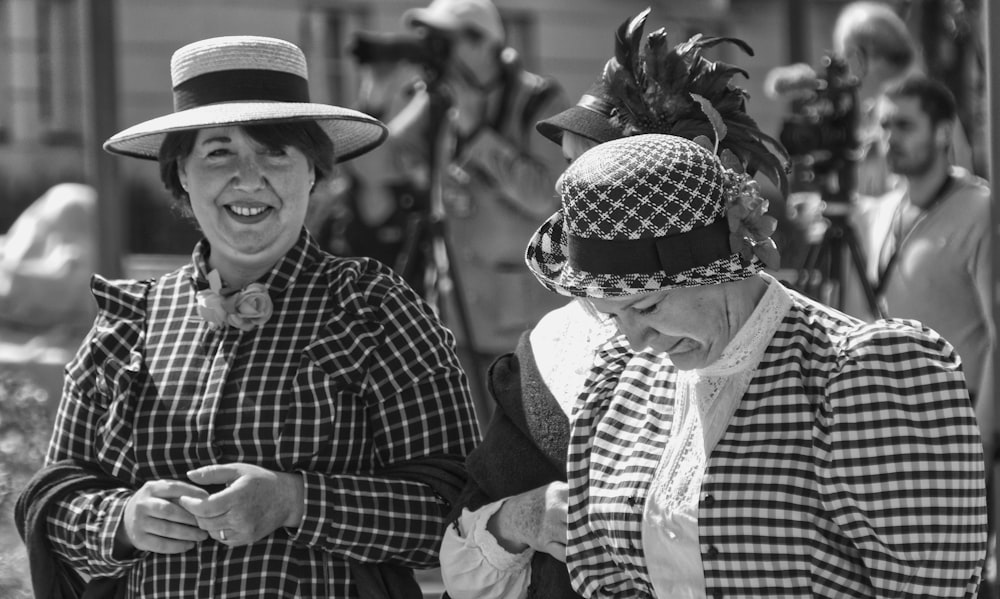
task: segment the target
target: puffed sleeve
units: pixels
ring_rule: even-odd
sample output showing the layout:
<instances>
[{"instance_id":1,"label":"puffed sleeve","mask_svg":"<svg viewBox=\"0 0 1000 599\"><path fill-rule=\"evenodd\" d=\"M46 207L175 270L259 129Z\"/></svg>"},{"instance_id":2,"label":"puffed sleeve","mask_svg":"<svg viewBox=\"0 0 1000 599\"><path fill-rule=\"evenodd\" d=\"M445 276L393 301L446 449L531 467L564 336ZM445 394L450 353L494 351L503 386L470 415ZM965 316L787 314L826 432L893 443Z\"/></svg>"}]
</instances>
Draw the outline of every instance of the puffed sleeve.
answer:
<instances>
[{"instance_id":1,"label":"puffed sleeve","mask_svg":"<svg viewBox=\"0 0 1000 599\"><path fill-rule=\"evenodd\" d=\"M349 378L358 382L357 394L367 407L366 441L380 469L424 458L445 457L463 461L479 440L479 431L465 377L454 351L454 338L423 301L393 273L373 261L352 285L358 290L347 299L344 316L338 316L338 333L329 340L344 347L331 355L350 356L350 363L342 361L335 367L355 371ZM305 487L305 508L301 525L290 533L295 541L365 562L392 562L408 566L425 567L436 565L444 518L451 506L426 484L374 472L330 475L312 471L302 471Z\"/></svg>"},{"instance_id":2,"label":"puffed sleeve","mask_svg":"<svg viewBox=\"0 0 1000 599\"><path fill-rule=\"evenodd\" d=\"M937 334L912 321L895 321L864 326L843 341L841 362L830 378L817 420L817 445L826 450L817 454L817 470L824 506L866 567L877 597L973 597L986 551L986 510L982 445L960 364L952 347Z\"/></svg>"},{"instance_id":3,"label":"puffed sleeve","mask_svg":"<svg viewBox=\"0 0 1000 599\"><path fill-rule=\"evenodd\" d=\"M125 401L134 391L132 387L141 366L144 329L146 285L142 283L107 280L95 275L91 284L99 310L93 326L66 369L63 392L46 458L47 465L67 458L99 466L106 472L125 481L129 480L134 466L130 461L131 418L122 413L133 402ZM121 488L77 492L54 504L48 513L48 533L54 551L79 571L90 576L117 577L142 555L123 561L112 558L115 536L125 505L133 490L123 483Z\"/></svg>"}]
</instances>

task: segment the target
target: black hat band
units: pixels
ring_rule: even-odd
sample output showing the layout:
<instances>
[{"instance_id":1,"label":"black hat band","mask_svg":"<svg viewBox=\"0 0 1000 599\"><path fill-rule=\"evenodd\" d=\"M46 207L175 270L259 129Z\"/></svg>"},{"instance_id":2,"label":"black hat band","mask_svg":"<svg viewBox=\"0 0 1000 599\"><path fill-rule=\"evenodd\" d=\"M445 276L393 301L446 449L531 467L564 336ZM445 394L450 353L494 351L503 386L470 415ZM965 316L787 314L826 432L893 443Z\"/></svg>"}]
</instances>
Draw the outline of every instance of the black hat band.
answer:
<instances>
[{"instance_id":1,"label":"black hat band","mask_svg":"<svg viewBox=\"0 0 1000 599\"><path fill-rule=\"evenodd\" d=\"M675 275L690 269L705 266L721 259L728 259L733 253L729 241L729 230L727 218L722 218L707 226L671 236L630 240L612 240L585 238L571 234L567 235L568 262L575 269L591 273L614 275L649 274L663 272L669 275Z\"/></svg>"},{"instance_id":2,"label":"black hat band","mask_svg":"<svg viewBox=\"0 0 1000 599\"><path fill-rule=\"evenodd\" d=\"M262 101L310 103L308 81L299 75L285 72L256 69L234 69L205 73L184 81L174 88L174 110L179 111L222 102L247 101Z\"/></svg>"}]
</instances>

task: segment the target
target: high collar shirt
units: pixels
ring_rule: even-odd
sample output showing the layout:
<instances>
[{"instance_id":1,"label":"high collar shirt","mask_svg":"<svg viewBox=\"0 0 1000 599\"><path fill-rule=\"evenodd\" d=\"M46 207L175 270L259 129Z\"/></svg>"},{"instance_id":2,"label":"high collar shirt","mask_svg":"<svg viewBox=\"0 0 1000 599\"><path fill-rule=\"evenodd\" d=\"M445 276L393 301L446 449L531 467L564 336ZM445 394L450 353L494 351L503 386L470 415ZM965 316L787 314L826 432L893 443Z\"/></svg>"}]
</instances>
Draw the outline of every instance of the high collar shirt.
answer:
<instances>
[{"instance_id":1,"label":"high collar shirt","mask_svg":"<svg viewBox=\"0 0 1000 599\"><path fill-rule=\"evenodd\" d=\"M705 584L699 549L698 518L701 485L707 463L707 457L724 432L771 338L788 310L791 300L785 288L771 279L766 292L752 313L715 362L703 368L678 372L675 405L668 427L664 426L663 451L652 482L642 521L642 543L651 583L657 597L677 599L699 599L705 597Z\"/></svg>"},{"instance_id":2,"label":"high collar shirt","mask_svg":"<svg viewBox=\"0 0 1000 599\"><path fill-rule=\"evenodd\" d=\"M92 286L101 312L66 373L65 388L46 461L70 458L89 462L130 484L120 489L77 493L54 507L47 527L54 551L85 576L127 576L129 598L201 597L356 597L348 560L425 567L435 565L446 506L426 485L378 475L381 468L427 456L465 456L480 439L465 378L454 354L454 339L429 309L396 275L375 261L337 258L322 252L304 229L297 243L263 280L275 307L270 319L256 330L212 329L196 313L196 292L206 287L207 242L197 245L191 264L153 281L106 281L96 276ZM304 515L298 528L281 528L251 545L231 547L210 538L184 553L170 555L140 552L123 561L112 557L115 533L128 497L145 482L160 479L186 480L185 472L205 465L237 462L254 464L271 470L300 473L304 482Z\"/></svg>"},{"instance_id":3,"label":"high collar shirt","mask_svg":"<svg viewBox=\"0 0 1000 599\"><path fill-rule=\"evenodd\" d=\"M981 441L959 361L950 345L933 331L908 320L866 324L788 290L790 305L770 340L718 442L706 452L707 463L698 488L697 542L706 597L977 597L986 547L986 504ZM635 354L622 339L602 347L572 418L567 470L569 487L567 563L576 592L593 598L658 597L649 569L658 558L647 559L642 530L658 467L676 414L680 372L667 362L645 371L628 368Z\"/></svg>"}]
</instances>

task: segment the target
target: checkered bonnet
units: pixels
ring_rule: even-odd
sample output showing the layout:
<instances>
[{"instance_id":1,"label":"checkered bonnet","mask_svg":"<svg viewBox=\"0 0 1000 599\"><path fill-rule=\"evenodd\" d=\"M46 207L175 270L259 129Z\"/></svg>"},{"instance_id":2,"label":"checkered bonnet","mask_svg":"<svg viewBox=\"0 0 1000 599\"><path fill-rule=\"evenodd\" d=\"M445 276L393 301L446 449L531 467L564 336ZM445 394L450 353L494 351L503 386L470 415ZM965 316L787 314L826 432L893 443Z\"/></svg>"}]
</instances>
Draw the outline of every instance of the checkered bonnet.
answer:
<instances>
[{"instance_id":1,"label":"checkered bonnet","mask_svg":"<svg viewBox=\"0 0 1000 599\"><path fill-rule=\"evenodd\" d=\"M688 139L664 134L644 134L606 142L586 152L570 165L556 184L563 206L539 228L530 241L526 253L526 264L544 286L565 296L620 297L666 288L706 285L746 279L763 268L757 257L747 262L730 246L730 231L727 221L727 185L724 168L715 154Z\"/></svg>"}]
</instances>

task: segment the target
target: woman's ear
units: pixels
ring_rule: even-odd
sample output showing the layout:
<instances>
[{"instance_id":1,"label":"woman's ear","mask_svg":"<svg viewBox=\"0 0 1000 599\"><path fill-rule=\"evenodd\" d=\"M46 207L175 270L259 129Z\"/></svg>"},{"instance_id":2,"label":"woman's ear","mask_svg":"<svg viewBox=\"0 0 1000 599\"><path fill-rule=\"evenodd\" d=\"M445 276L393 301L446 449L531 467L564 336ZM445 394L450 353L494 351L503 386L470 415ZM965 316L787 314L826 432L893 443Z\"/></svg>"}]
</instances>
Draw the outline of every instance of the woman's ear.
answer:
<instances>
[{"instance_id":1,"label":"woman's ear","mask_svg":"<svg viewBox=\"0 0 1000 599\"><path fill-rule=\"evenodd\" d=\"M184 158L178 158L176 163L177 165L177 174L178 180L182 188L185 192L188 191L188 180L186 172L185 163Z\"/></svg>"}]
</instances>

